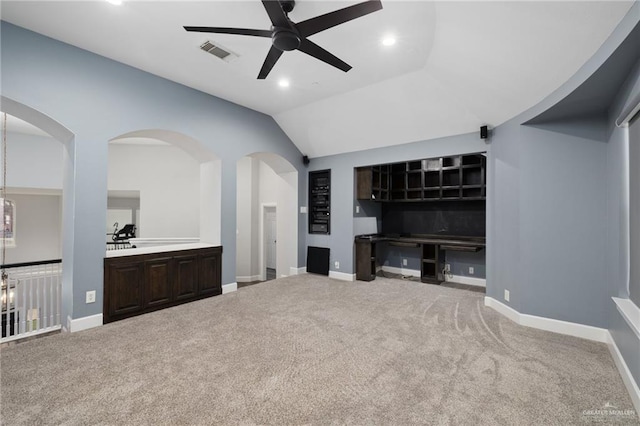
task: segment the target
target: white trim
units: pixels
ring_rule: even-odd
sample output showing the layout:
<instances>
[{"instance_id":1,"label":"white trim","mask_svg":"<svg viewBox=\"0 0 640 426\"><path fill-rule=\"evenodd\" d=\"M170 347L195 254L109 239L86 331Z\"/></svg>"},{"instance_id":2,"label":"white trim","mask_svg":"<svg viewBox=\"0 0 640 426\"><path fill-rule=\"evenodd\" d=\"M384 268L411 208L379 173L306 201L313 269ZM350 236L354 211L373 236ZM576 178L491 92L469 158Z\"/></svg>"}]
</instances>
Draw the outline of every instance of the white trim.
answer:
<instances>
[{"instance_id":1,"label":"white trim","mask_svg":"<svg viewBox=\"0 0 640 426\"><path fill-rule=\"evenodd\" d=\"M249 282L260 281L260 275L254 275L252 276L237 276L236 278L236 282Z\"/></svg>"},{"instance_id":2,"label":"white trim","mask_svg":"<svg viewBox=\"0 0 640 426\"><path fill-rule=\"evenodd\" d=\"M385 265L384 265L380 268L385 272L387 272L395 274L399 274L405 276L417 277L420 278L422 273L418 270L394 267Z\"/></svg>"},{"instance_id":3,"label":"white trim","mask_svg":"<svg viewBox=\"0 0 640 426\"><path fill-rule=\"evenodd\" d=\"M338 280L347 281L355 281L355 274L350 274L341 272L333 271L329 271L329 278L333 278Z\"/></svg>"},{"instance_id":4,"label":"white trim","mask_svg":"<svg viewBox=\"0 0 640 426\"><path fill-rule=\"evenodd\" d=\"M61 325L57 325L45 328L44 328L30 332L15 334L11 336L3 338L0 338L0 343L5 343L19 340L31 337L49 333L56 331L58 331L62 329Z\"/></svg>"},{"instance_id":5,"label":"white trim","mask_svg":"<svg viewBox=\"0 0 640 426\"><path fill-rule=\"evenodd\" d=\"M632 329L636 336L640 339L640 308L633 302L629 299L618 298L613 296L612 298L618 310L629 326Z\"/></svg>"},{"instance_id":6,"label":"white trim","mask_svg":"<svg viewBox=\"0 0 640 426\"><path fill-rule=\"evenodd\" d=\"M485 306L489 307L495 310L504 316L516 323L520 324L520 313L508 306L503 304L500 302L490 297L485 296L484 301Z\"/></svg>"},{"instance_id":7,"label":"white trim","mask_svg":"<svg viewBox=\"0 0 640 426\"><path fill-rule=\"evenodd\" d=\"M68 326L68 330L73 333L101 326L103 325L103 313L89 316L73 319L69 317L67 322Z\"/></svg>"},{"instance_id":8,"label":"white trim","mask_svg":"<svg viewBox=\"0 0 640 426\"><path fill-rule=\"evenodd\" d=\"M469 285L481 287L486 287L486 279L474 277L465 276L451 275L445 274L445 282L452 282Z\"/></svg>"},{"instance_id":9,"label":"white trim","mask_svg":"<svg viewBox=\"0 0 640 426\"><path fill-rule=\"evenodd\" d=\"M298 268L294 267L290 267L290 274L291 276L296 275L306 274L306 266L303 267Z\"/></svg>"},{"instance_id":10,"label":"white trim","mask_svg":"<svg viewBox=\"0 0 640 426\"><path fill-rule=\"evenodd\" d=\"M222 294L225 294L237 291L237 282L235 282L231 283L222 285Z\"/></svg>"},{"instance_id":11,"label":"white trim","mask_svg":"<svg viewBox=\"0 0 640 426\"><path fill-rule=\"evenodd\" d=\"M626 387L633 403L636 413L640 413L640 389L631 373L610 332L607 332L608 336L608 341L606 342L615 364Z\"/></svg>"},{"instance_id":12,"label":"white trim","mask_svg":"<svg viewBox=\"0 0 640 426\"><path fill-rule=\"evenodd\" d=\"M609 333L607 329L601 328L575 323L526 314L523 314L495 299L485 296L485 306L490 307L520 325L543 330L604 343L608 342L608 337Z\"/></svg>"},{"instance_id":13,"label":"white trim","mask_svg":"<svg viewBox=\"0 0 640 426\"><path fill-rule=\"evenodd\" d=\"M276 208L276 228L277 226L277 216L278 208L277 203L273 202L266 203L260 203L259 226L258 234L259 240L259 270L261 271L260 276L260 281L266 281L266 249L265 238L264 219L266 208ZM276 270L278 263L278 251L276 246Z\"/></svg>"}]
</instances>

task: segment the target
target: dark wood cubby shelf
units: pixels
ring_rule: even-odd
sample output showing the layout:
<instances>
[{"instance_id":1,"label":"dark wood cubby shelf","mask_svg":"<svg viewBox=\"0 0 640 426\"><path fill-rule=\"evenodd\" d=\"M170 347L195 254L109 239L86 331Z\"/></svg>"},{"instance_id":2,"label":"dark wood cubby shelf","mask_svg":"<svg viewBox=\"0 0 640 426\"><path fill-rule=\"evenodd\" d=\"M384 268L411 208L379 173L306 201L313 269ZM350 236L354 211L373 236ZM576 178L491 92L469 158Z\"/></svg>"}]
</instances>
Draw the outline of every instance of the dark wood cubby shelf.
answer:
<instances>
[{"instance_id":1,"label":"dark wood cubby shelf","mask_svg":"<svg viewBox=\"0 0 640 426\"><path fill-rule=\"evenodd\" d=\"M481 200L486 198L486 157L481 153L461 155L408 161L404 162L361 167L356 169L356 179L357 185L356 195L358 200L391 201L405 201L409 202L422 201L453 200Z\"/></svg>"}]
</instances>

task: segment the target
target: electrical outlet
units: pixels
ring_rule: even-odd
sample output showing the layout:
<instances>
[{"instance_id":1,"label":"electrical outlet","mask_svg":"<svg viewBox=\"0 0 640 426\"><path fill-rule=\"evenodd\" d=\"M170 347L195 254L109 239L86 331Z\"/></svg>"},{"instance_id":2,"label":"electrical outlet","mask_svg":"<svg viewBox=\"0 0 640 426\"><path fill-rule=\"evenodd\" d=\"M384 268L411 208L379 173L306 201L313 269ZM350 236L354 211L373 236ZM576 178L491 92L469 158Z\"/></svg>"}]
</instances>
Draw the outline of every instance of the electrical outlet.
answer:
<instances>
[{"instance_id":1,"label":"electrical outlet","mask_svg":"<svg viewBox=\"0 0 640 426\"><path fill-rule=\"evenodd\" d=\"M445 270L446 272L450 272L451 270L451 265L447 263L446 265L445 263Z\"/></svg>"},{"instance_id":2,"label":"electrical outlet","mask_svg":"<svg viewBox=\"0 0 640 426\"><path fill-rule=\"evenodd\" d=\"M339 261L335 261L334 264L336 269L339 269L340 268L340 264Z\"/></svg>"},{"instance_id":3,"label":"electrical outlet","mask_svg":"<svg viewBox=\"0 0 640 426\"><path fill-rule=\"evenodd\" d=\"M505 288L504 293L504 298L506 302L510 301L510 294L509 290L506 290Z\"/></svg>"},{"instance_id":4,"label":"electrical outlet","mask_svg":"<svg viewBox=\"0 0 640 426\"><path fill-rule=\"evenodd\" d=\"M356 206L356 214L359 213L360 213L360 206Z\"/></svg>"},{"instance_id":5,"label":"electrical outlet","mask_svg":"<svg viewBox=\"0 0 640 426\"><path fill-rule=\"evenodd\" d=\"M474 274L474 267L469 267L469 274L472 275Z\"/></svg>"},{"instance_id":6,"label":"electrical outlet","mask_svg":"<svg viewBox=\"0 0 640 426\"><path fill-rule=\"evenodd\" d=\"M407 266L408 265L408 261L406 258L402 260L402 262L403 266Z\"/></svg>"},{"instance_id":7,"label":"electrical outlet","mask_svg":"<svg viewBox=\"0 0 640 426\"><path fill-rule=\"evenodd\" d=\"M96 300L96 291L87 291L86 294L86 303L94 303Z\"/></svg>"}]
</instances>

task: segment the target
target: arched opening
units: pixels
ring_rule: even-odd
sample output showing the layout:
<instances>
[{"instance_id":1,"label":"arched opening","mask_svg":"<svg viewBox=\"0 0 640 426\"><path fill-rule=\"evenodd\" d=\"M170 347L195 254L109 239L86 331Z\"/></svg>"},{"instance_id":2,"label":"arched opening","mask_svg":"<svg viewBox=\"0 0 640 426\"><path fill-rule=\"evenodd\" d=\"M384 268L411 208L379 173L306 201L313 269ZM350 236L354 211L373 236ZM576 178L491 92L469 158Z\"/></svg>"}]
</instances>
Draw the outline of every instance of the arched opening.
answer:
<instances>
[{"instance_id":1,"label":"arched opening","mask_svg":"<svg viewBox=\"0 0 640 426\"><path fill-rule=\"evenodd\" d=\"M221 245L221 201L221 161L196 140L184 134L167 130L147 129L127 133L109 140L107 229L114 229L112 222L116 217L128 218L136 227L136 238L131 241L137 247L168 245L192 242L202 242Z\"/></svg>"},{"instance_id":2,"label":"arched opening","mask_svg":"<svg viewBox=\"0 0 640 426\"><path fill-rule=\"evenodd\" d=\"M15 201L15 244L6 251L5 265L13 265L6 270L7 278L2 299L14 303L3 308L3 322L6 326L2 337L6 340L34 335L59 329L63 322L73 313L73 257L74 237L73 216L74 194L74 159L75 146L73 133L51 118L36 110L6 97L1 96L2 112L7 114L7 198Z\"/></svg>"},{"instance_id":3,"label":"arched opening","mask_svg":"<svg viewBox=\"0 0 640 426\"><path fill-rule=\"evenodd\" d=\"M298 184L298 173L294 166L281 156L271 153L254 153L237 160L237 202L236 279L240 287L245 283L253 283L272 278L286 276L297 273L297 250L298 228L297 224Z\"/></svg>"}]
</instances>

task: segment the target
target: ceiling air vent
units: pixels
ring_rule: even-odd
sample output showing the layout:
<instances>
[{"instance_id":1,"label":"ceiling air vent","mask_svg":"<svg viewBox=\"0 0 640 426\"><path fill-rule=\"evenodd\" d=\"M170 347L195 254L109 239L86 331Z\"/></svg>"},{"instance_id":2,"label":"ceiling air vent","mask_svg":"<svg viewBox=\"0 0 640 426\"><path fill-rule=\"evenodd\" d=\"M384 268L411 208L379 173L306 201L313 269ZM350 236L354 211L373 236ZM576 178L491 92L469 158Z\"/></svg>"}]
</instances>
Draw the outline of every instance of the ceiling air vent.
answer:
<instances>
[{"instance_id":1,"label":"ceiling air vent","mask_svg":"<svg viewBox=\"0 0 640 426\"><path fill-rule=\"evenodd\" d=\"M228 62L238 57L237 55L227 49L222 47L218 44L216 44L210 41L205 41L200 47L200 49L209 53L223 60Z\"/></svg>"}]
</instances>

